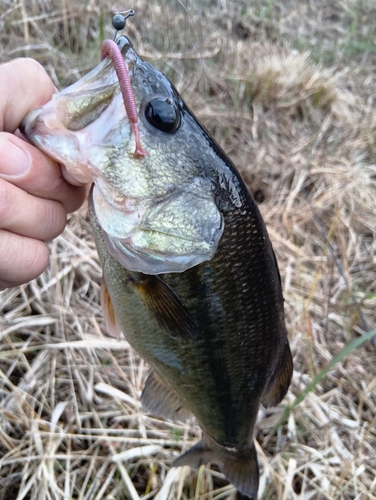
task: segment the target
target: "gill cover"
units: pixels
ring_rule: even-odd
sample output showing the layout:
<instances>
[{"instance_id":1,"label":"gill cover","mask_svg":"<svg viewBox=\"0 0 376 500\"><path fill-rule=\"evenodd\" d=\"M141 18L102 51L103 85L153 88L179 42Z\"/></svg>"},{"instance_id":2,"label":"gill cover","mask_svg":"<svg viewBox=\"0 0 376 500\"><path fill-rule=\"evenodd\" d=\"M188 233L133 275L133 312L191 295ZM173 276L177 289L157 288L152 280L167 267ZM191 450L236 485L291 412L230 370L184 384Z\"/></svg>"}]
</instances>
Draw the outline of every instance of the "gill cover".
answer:
<instances>
[{"instance_id":1,"label":"gill cover","mask_svg":"<svg viewBox=\"0 0 376 500\"><path fill-rule=\"evenodd\" d=\"M138 271L147 274L157 274L173 272L182 272L202 262L212 258L216 250L224 228L222 216L215 204L212 197L209 183L202 179L194 179L191 184L178 188L159 202L154 204L144 211L126 212L116 209L105 198L98 187L94 186L92 194L92 203L98 220L104 232L104 236L109 253L114 257L126 268L132 271Z\"/></svg>"}]
</instances>

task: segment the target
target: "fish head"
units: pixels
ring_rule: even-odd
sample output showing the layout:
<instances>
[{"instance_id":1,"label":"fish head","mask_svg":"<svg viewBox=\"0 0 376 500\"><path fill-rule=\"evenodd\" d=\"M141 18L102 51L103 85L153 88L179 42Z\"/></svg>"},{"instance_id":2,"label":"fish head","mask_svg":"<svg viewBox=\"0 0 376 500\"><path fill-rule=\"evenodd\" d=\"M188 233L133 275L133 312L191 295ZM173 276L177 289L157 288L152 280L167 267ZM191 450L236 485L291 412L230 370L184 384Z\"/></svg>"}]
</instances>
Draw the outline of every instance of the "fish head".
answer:
<instances>
[{"instance_id":1,"label":"fish head","mask_svg":"<svg viewBox=\"0 0 376 500\"><path fill-rule=\"evenodd\" d=\"M42 107L29 113L22 122L21 129L28 140L57 161L63 164L74 178L81 182L94 182L90 203L104 233L108 251L129 270L153 274L183 271L213 257L224 229L223 217L215 202L216 188L207 166L216 158L210 148L206 132L195 119L169 80L149 63L142 60L126 37L122 36L117 42L127 68L137 108L140 142L149 155L141 156L135 154L135 135L124 105L117 74L108 56L88 74L61 92L53 95L51 101Z\"/></svg>"}]
</instances>

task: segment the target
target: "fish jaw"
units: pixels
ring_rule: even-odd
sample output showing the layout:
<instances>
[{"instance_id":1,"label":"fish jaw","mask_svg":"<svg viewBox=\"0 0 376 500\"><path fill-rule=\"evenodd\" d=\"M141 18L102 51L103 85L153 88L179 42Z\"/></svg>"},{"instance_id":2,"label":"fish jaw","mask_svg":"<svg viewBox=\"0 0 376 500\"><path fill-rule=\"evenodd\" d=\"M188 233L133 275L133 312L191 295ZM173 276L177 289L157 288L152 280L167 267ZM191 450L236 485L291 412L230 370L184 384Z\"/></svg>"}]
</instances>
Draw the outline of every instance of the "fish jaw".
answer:
<instances>
[{"instance_id":1,"label":"fish jaw","mask_svg":"<svg viewBox=\"0 0 376 500\"><path fill-rule=\"evenodd\" d=\"M132 142L131 126L127 117L118 84L117 76L110 60L106 58L97 66L85 76L59 93L54 94L49 102L40 108L32 111L23 119L20 128L22 132L28 140L55 160L65 165L69 173L79 182L88 183L95 181L95 172L100 170L101 155L99 145L112 149L120 145L125 146L128 142ZM130 47L130 43L122 43L122 51L126 54Z\"/></svg>"},{"instance_id":2,"label":"fish jaw","mask_svg":"<svg viewBox=\"0 0 376 500\"><path fill-rule=\"evenodd\" d=\"M77 163L77 158L81 157L80 152L81 148L86 146L80 143L80 137L75 134L71 134L62 124L59 120L55 108L54 97L50 102L42 108L35 110L28 114L21 126L22 133L37 147L60 163L64 164L69 172L78 182L85 183L93 182L93 178L91 169L87 162L83 162Z\"/></svg>"}]
</instances>

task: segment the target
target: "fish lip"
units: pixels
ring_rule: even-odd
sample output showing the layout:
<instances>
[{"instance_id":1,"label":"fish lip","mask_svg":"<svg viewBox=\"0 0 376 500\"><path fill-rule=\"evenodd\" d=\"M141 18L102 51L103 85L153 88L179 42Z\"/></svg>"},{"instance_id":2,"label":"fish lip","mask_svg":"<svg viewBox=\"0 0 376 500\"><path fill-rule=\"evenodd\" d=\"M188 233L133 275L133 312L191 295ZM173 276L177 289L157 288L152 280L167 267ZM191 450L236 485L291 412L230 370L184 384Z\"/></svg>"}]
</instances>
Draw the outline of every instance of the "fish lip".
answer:
<instances>
[{"instance_id":1,"label":"fish lip","mask_svg":"<svg viewBox=\"0 0 376 500\"><path fill-rule=\"evenodd\" d=\"M130 65L135 66L139 62L143 62L142 60L135 50L131 41L124 35L121 35L116 41L117 44L127 65L128 66ZM128 67L129 71L129 73L134 73L132 69Z\"/></svg>"},{"instance_id":2,"label":"fish lip","mask_svg":"<svg viewBox=\"0 0 376 500\"><path fill-rule=\"evenodd\" d=\"M128 51L131 47L133 50L133 45L131 41L124 35L121 35L116 41L117 44L121 52L124 54L126 53L125 50Z\"/></svg>"},{"instance_id":3,"label":"fish lip","mask_svg":"<svg viewBox=\"0 0 376 500\"><path fill-rule=\"evenodd\" d=\"M29 128L31 121L33 124L36 120L40 112L40 108L37 108L37 109L30 111L22 120L19 126L19 130L25 138L28 138L27 131L28 127Z\"/></svg>"}]
</instances>

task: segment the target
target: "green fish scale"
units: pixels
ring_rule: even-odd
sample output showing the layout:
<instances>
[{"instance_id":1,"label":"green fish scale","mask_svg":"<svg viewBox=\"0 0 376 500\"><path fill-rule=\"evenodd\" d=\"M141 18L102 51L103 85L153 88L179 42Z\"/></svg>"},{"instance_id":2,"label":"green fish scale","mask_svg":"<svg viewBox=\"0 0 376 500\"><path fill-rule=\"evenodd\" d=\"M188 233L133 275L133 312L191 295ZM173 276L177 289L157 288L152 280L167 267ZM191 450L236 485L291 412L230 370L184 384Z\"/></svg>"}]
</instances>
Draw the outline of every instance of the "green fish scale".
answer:
<instances>
[{"instance_id":1,"label":"green fish scale","mask_svg":"<svg viewBox=\"0 0 376 500\"><path fill-rule=\"evenodd\" d=\"M186 403L196 416L204 429L221 444L237 447L249 441L261 397L273 371L282 354L282 345L280 339L286 335L283 317L282 297L278 275L274 270L275 262L264 224L258 214L258 209L252 199L252 210L243 215L237 208L225 215L225 231L215 256L210 262L202 264L179 275L171 274L163 278L174 289L199 325L199 339L192 341L186 356L190 360L199 356L201 365L189 388L183 392ZM205 394L202 403L196 396L199 391Z\"/></svg>"}]
</instances>

